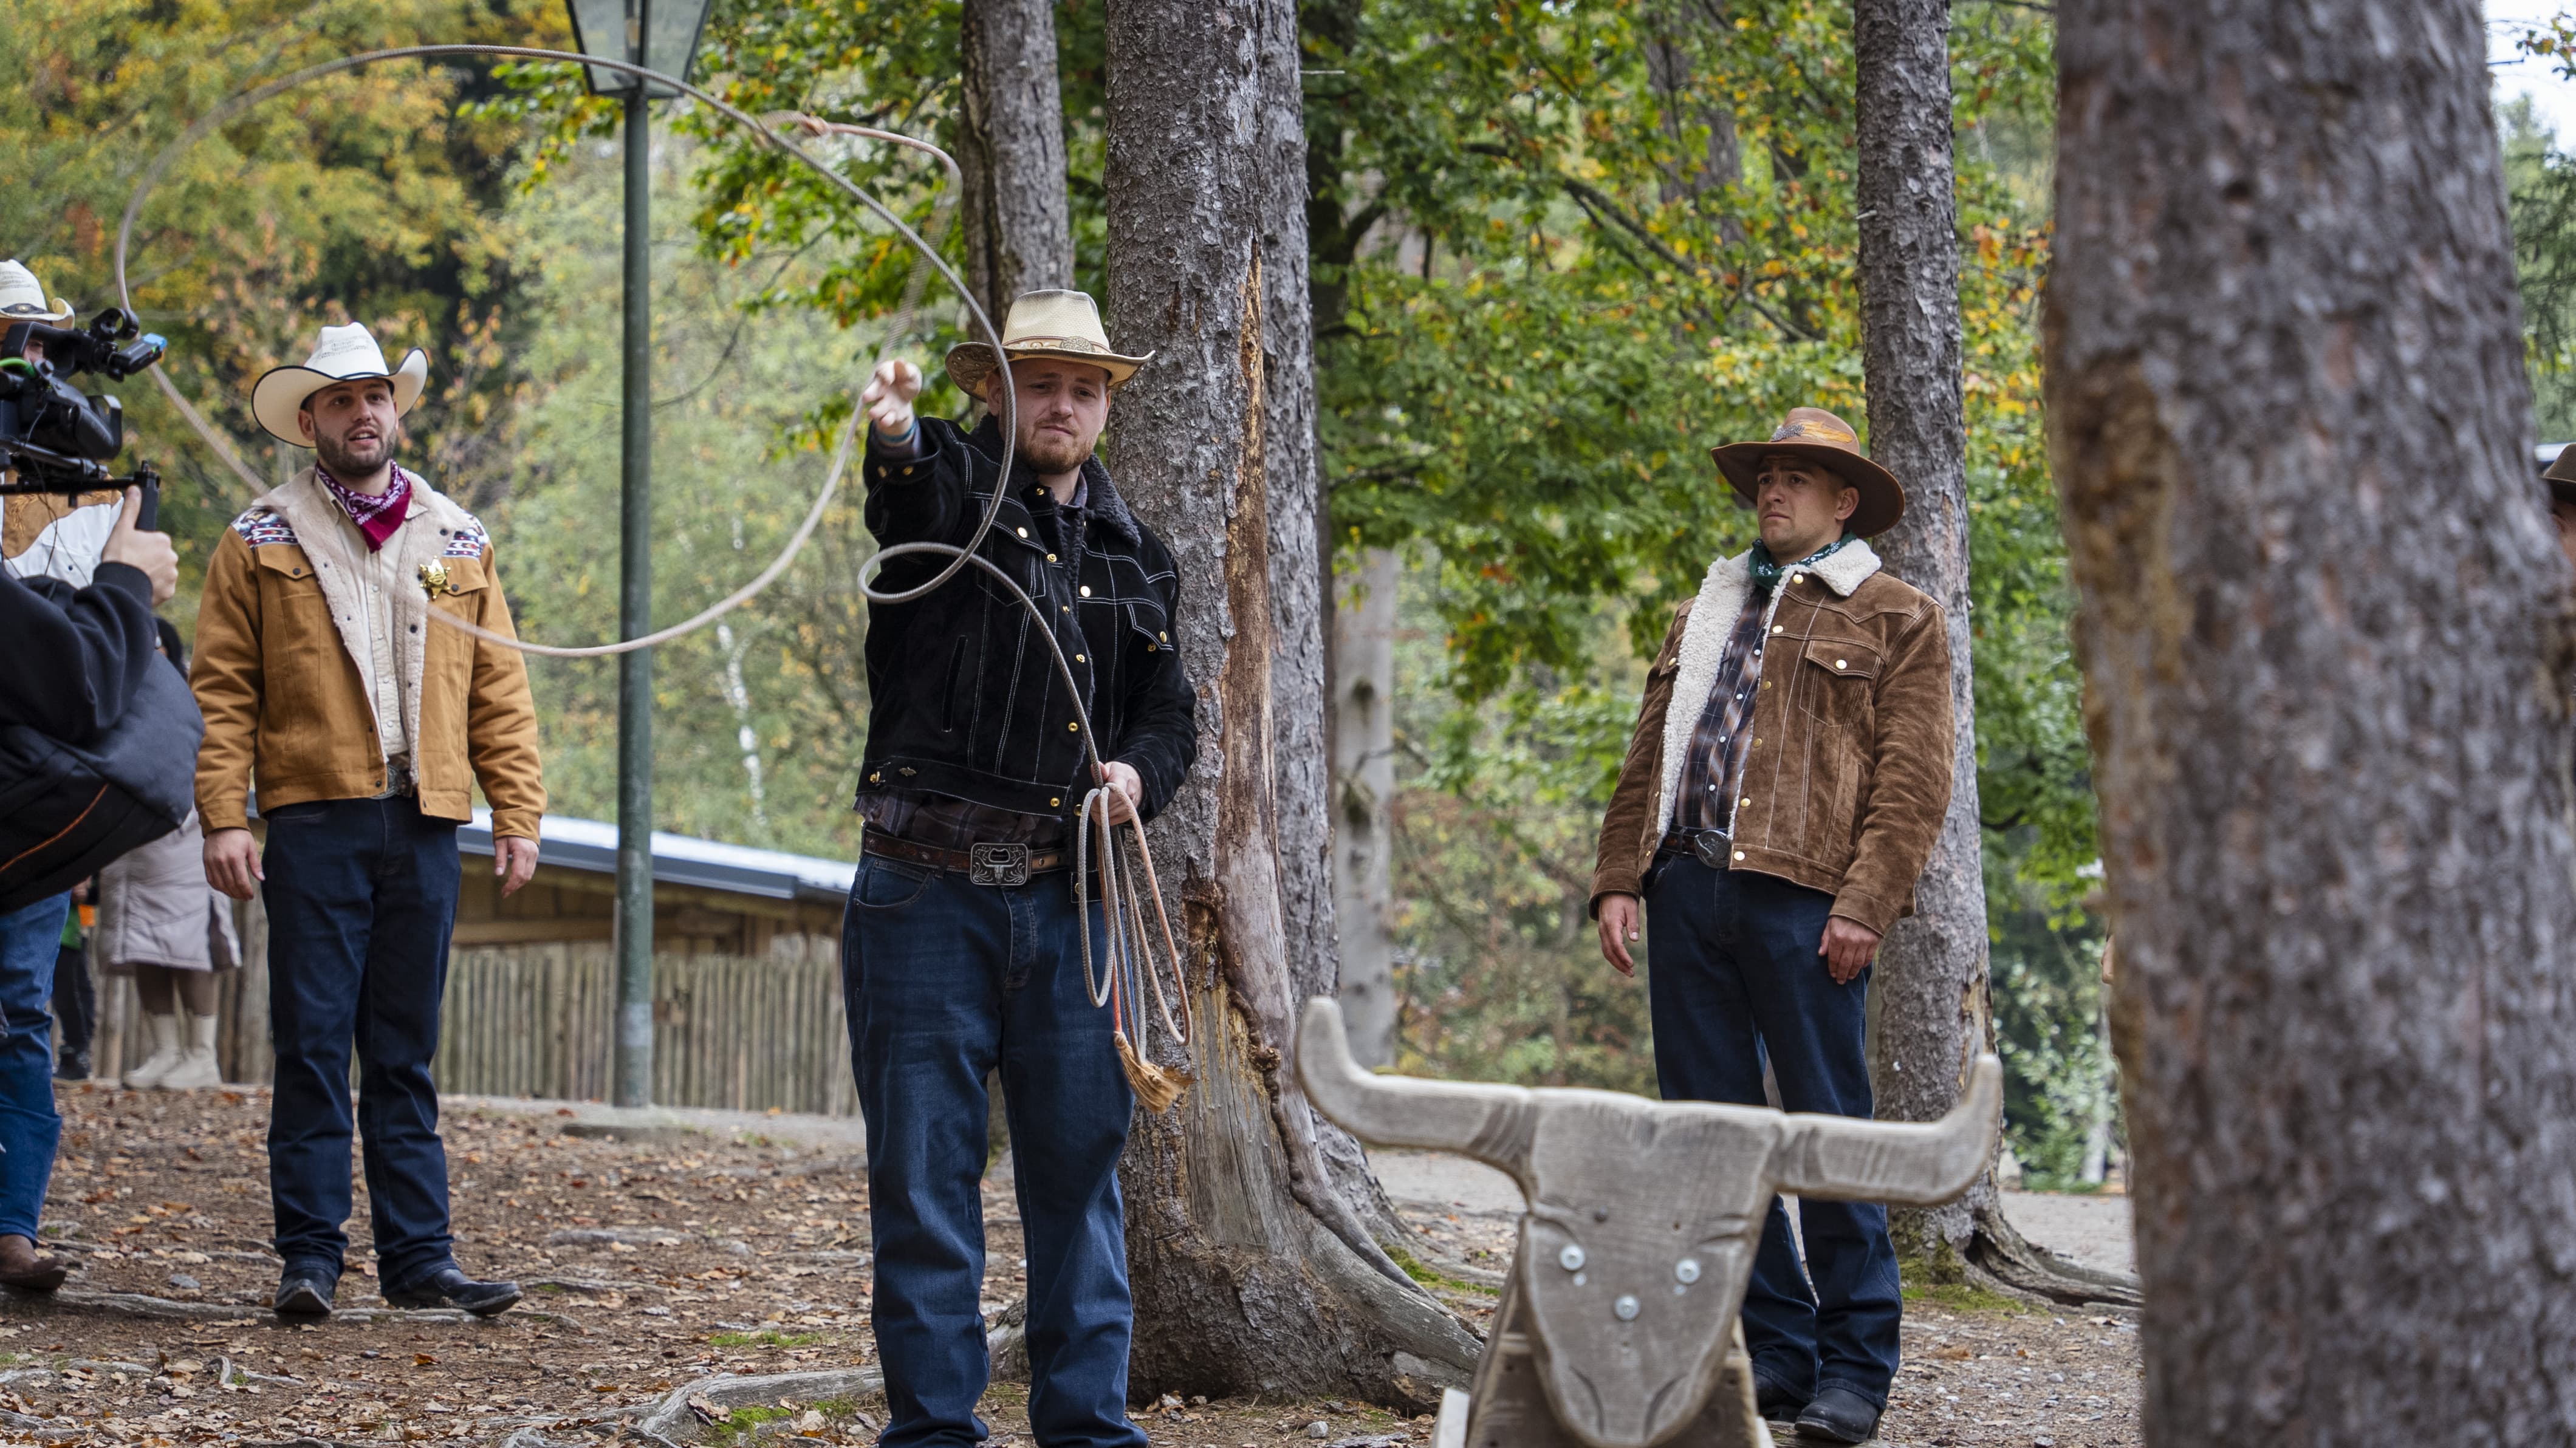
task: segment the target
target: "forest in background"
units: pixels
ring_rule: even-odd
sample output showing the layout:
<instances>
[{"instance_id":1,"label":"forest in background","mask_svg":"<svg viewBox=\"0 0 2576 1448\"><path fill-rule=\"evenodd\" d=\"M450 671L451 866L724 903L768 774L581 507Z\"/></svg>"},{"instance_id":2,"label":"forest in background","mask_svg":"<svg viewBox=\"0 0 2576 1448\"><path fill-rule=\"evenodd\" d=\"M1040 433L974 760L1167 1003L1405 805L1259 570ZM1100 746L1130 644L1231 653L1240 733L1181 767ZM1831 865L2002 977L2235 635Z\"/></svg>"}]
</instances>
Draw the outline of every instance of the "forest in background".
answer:
<instances>
[{"instance_id":1,"label":"forest in background","mask_svg":"<svg viewBox=\"0 0 2576 1448\"><path fill-rule=\"evenodd\" d=\"M1768 429L1799 402L1861 418L1848 7L1805 0L1664 0L1628 7L1326 0L1304 7L1318 384L1334 558L1345 571L1370 547L1400 556L1395 901L1406 1070L1652 1092L1643 990L1600 964L1583 911L1594 835L1652 646L1710 558L1752 536L1703 449ZM132 271L145 324L173 338L169 375L271 477L301 461L253 432L237 400L259 370L300 357L316 324L356 319L435 360L405 458L487 518L524 633L559 644L608 638L615 590L617 133L566 72L467 63L373 67L270 102L188 153L142 218ZM1997 1027L2008 1065L2011 1144L2046 1179L2079 1179L2116 1136L2100 1020L2093 808L2056 508L2041 432L2035 317L2048 254L2053 79L2048 15L2025 5L1962 0L1953 18L1979 742ZM902 245L684 102L663 112L656 179L657 619L675 620L734 587L774 553L817 484L848 381L892 340L926 361L962 335L959 310L937 295L905 339L885 335L914 264ZM14 171L9 251L86 310L112 302L115 225L142 166L196 115L249 82L363 47L456 39L568 45L561 6L539 0L67 0L0 12L0 151ZM656 779L661 828L834 857L856 846L847 802L866 719L855 564L873 545L843 506L777 590L659 656ZM745 110L794 109L953 140L958 7L721 0L710 19L699 75ZM2522 110L2503 112L2544 434L2570 435L2576 168ZM613 815L613 666L533 659L556 811ZM1077 281L1097 292L1104 238L1101 4L1072 0L1057 11ZM163 464L188 581L170 611L186 626L203 558L249 492L188 435L149 386L126 384L137 452ZM826 155L923 225L935 204L929 169L858 144Z\"/></svg>"}]
</instances>

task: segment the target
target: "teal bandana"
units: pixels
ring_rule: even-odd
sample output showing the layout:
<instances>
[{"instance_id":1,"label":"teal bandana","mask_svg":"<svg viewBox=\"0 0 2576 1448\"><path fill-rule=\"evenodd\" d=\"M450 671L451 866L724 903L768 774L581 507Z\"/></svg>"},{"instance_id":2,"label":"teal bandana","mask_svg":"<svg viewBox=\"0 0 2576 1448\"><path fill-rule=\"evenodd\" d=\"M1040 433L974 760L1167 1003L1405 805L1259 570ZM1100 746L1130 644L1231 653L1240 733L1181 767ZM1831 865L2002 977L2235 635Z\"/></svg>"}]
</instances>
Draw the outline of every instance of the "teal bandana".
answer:
<instances>
[{"instance_id":1,"label":"teal bandana","mask_svg":"<svg viewBox=\"0 0 2576 1448\"><path fill-rule=\"evenodd\" d=\"M1853 540L1852 534L1846 533L1833 542L1791 565L1783 565L1774 561L1766 547L1757 543L1747 555L1754 585L1757 591L1767 594L1774 590L1784 575L1792 568L1806 568L1831 555Z\"/></svg>"}]
</instances>

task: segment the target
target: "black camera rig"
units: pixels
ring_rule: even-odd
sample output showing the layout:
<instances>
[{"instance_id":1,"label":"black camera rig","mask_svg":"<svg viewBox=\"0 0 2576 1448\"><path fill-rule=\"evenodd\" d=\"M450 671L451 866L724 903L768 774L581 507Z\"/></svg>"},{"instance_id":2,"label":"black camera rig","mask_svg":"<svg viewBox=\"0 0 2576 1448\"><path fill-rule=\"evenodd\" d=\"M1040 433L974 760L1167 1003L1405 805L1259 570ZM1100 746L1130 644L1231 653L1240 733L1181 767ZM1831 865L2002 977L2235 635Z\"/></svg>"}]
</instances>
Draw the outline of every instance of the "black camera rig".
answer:
<instances>
[{"instance_id":1,"label":"black camera rig","mask_svg":"<svg viewBox=\"0 0 2576 1448\"><path fill-rule=\"evenodd\" d=\"M167 342L158 334L141 334L134 316L112 307L96 315L84 329L58 327L35 321L10 322L0 334L0 471L15 475L0 485L0 496L38 494L78 496L141 487L143 500L136 526L150 530L157 522L159 475L149 462L138 464L130 476L118 478L108 465L124 448L121 400L111 394L84 395L65 379L88 370L119 381L159 362ZM31 341L41 346L41 361L26 356Z\"/></svg>"}]
</instances>

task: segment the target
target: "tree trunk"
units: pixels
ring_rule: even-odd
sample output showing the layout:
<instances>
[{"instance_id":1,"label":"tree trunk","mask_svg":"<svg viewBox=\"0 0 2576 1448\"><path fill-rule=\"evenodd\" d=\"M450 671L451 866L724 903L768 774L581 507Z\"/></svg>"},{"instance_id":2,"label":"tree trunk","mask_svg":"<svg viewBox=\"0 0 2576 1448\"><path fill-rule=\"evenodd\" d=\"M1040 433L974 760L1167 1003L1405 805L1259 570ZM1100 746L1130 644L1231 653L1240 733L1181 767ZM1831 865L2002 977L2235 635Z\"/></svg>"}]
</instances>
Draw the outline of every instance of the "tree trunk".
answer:
<instances>
[{"instance_id":1,"label":"tree trunk","mask_svg":"<svg viewBox=\"0 0 2576 1448\"><path fill-rule=\"evenodd\" d=\"M961 32L964 106L957 155L964 185L962 217L970 285L998 328L1012 299L1028 290L1071 287L1074 266L1052 0L964 0Z\"/></svg>"},{"instance_id":2,"label":"tree trunk","mask_svg":"<svg viewBox=\"0 0 2576 1448\"><path fill-rule=\"evenodd\" d=\"M1394 946L1387 919L1391 902L1392 798L1394 791L1393 648L1400 570L1397 555L1388 549L1369 549L1335 613L1334 763L1331 800L1337 833L1334 859L1336 904L1342 965L1339 991L1355 1060L1369 1068L1394 1064L1399 1013L1393 980Z\"/></svg>"},{"instance_id":3,"label":"tree trunk","mask_svg":"<svg viewBox=\"0 0 2576 1448\"><path fill-rule=\"evenodd\" d=\"M1291 945L1291 919L1317 919L1330 934L1329 901L1297 915L1284 895L1292 881L1330 879L1282 852L1300 814L1322 820L1323 769L1284 769L1274 734L1281 695L1278 552L1293 545L1271 511L1312 507L1311 400L1300 418L1268 416L1295 387L1273 387L1270 365L1306 365L1303 310L1281 323L1277 265L1302 271L1303 235L1278 210L1280 71L1294 84L1296 17L1288 0L1119 0L1108 8L1108 307L1120 345L1158 354L1115 403L1110 466L1137 510L1173 548L1182 587L1176 638L1200 691L1201 758L1190 782L1154 825L1162 876L1187 917L1188 977L1200 1025L1185 1061L1190 1091L1168 1115L1138 1117L1124 1169L1137 1328L1130 1378L1136 1393L1347 1393L1421 1412L1472 1369L1478 1345L1458 1320L1408 1280L1371 1238L1358 1204L1326 1165L1315 1118L1292 1074L1293 1023L1316 944ZM1319 637L1295 641L1296 654L1320 657ZM1285 611L1302 632L1317 624L1293 605Z\"/></svg>"},{"instance_id":4,"label":"tree trunk","mask_svg":"<svg viewBox=\"0 0 2576 1448\"><path fill-rule=\"evenodd\" d=\"M1957 736L1952 794L1941 834L1915 891L1917 913L1889 931L1872 980L1873 1090L1879 1118L1935 1120L1954 1104L1972 1060L1989 1045L1988 949L1976 773L1962 378L1946 0L1856 0L1859 273L1863 306L1863 355L1870 453L1898 477L1908 493L1904 521L1874 542L1891 572L1927 593L1946 610ZM1978 1214L1993 1210L1997 1192L1990 1173L1957 1203L1891 1213L1901 1253L1951 1277L1971 1248Z\"/></svg>"},{"instance_id":5,"label":"tree trunk","mask_svg":"<svg viewBox=\"0 0 2576 1448\"><path fill-rule=\"evenodd\" d=\"M2141 1012L2132 1141L2148 1443L2565 1443L2576 1382L2576 1297L2565 1285L2576 1228L2576 1052L2568 1028L2576 946L2576 840L2571 840L2569 579L2530 475L2530 416L2480 7L2471 0L2319 0L2279 7L2220 0L2068 0L2061 7L2057 255L2047 303L2048 410L2073 574L2123 1001Z\"/></svg>"}]
</instances>

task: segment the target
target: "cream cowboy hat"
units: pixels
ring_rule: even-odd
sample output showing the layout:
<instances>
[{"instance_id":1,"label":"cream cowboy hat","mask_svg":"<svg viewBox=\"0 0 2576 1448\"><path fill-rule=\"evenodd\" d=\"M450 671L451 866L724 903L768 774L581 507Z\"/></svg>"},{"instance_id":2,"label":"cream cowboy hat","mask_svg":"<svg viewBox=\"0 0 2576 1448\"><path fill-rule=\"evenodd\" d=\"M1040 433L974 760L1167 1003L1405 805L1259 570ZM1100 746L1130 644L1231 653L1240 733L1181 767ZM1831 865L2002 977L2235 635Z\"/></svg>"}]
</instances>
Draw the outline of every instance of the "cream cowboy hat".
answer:
<instances>
[{"instance_id":1,"label":"cream cowboy hat","mask_svg":"<svg viewBox=\"0 0 2576 1448\"><path fill-rule=\"evenodd\" d=\"M251 390L251 409L256 420L272 436L297 447L311 447L296 425L300 405L315 392L344 381L382 377L391 381L397 415L406 414L417 403L426 385L427 361L425 352L414 347L398 369L388 369L378 342L362 323L321 329L319 344L305 364L277 367L262 375Z\"/></svg>"},{"instance_id":2,"label":"cream cowboy hat","mask_svg":"<svg viewBox=\"0 0 2576 1448\"><path fill-rule=\"evenodd\" d=\"M1044 290L1024 294L1013 302L1001 331L1003 349L1012 359L1053 358L1102 367L1113 386L1124 382L1154 355L1126 356L1111 351L1093 297L1077 290ZM991 345L971 341L952 348L945 358L950 380L971 396L980 397L982 382L997 369Z\"/></svg>"},{"instance_id":3,"label":"cream cowboy hat","mask_svg":"<svg viewBox=\"0 0 2576 1448\"><path fill-rule=\"evenodd\" d=\"M17 260L0 261L0 323L27 321L52 322L70 318L73 310L69 303L56 297L48 310L46 292L32 272Z\"/></svg>"}]
</instances>

